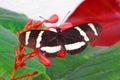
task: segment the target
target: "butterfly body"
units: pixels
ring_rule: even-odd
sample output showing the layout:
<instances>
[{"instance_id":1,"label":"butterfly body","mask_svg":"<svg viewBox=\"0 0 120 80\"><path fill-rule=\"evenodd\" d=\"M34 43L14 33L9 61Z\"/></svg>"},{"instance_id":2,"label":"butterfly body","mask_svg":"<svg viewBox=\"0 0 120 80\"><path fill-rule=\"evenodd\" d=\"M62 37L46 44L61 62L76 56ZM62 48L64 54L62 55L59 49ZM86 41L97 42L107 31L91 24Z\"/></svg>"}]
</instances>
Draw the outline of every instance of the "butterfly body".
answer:
<instances>
[{"instance_id":1,"label":"butterfly body","mask_svg":"<svg viewBox=\"0 0 120 80\"><path fill-rule=\"evenodd\" d=\"M40 52L44 54L49 57L56 57L58 53L62 50L63 50L67 53L71 54L75 54L79 53L85 49L87 45L87 43L93 40L101 33L102 29L101 25L100 25L96 23L84 23L86 24L82 24L75 26L74 26L63 31L62 30L62 29L58 27L49 29L50 30L31 30L21 33L19 37L20 42L24 45L28 47L33 48L33 49L38 48Z\"/></svg>"}]
</instances>

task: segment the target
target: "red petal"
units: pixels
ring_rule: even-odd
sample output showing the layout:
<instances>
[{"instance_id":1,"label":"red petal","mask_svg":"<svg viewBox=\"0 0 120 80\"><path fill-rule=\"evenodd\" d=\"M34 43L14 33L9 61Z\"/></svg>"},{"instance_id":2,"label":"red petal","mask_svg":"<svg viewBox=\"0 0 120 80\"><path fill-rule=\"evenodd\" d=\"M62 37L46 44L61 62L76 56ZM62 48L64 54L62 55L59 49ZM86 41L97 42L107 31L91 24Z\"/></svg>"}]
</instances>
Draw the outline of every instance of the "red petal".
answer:
<instances>
[{"instance_id":1,"label":"red petal","mask_svg":"<svg viewBox=\"0 0 120 80\"><path fill-rule=\"evenodd\" d=\"M32 24L32 21L33 20L29 19L26 24L26 26L28 26Z\"/></svg>"},{"instance_id":2,"label":"red petal","mask_svg":"<svg viewBox=\"0 0 120 80\"><path fill-rule=\"evenodd\" d=\"M39 28L37 27L41 26L42 22L41 21L37 21L33 24L34 28Z\"/></svg>"},{"instance_id":3,"label":"red petal","mask_svg":"<svg viewBox=\"0 0 120 80\"><path fill-rule=\"evenodd\" d=\"M110 46L114 44L120 40L120 31L119 33L120 29L120 1L118 0L85 0L83 3L78 6L72 15L68 18L67 22L71 22L73 25L77 25L82 23L91 22L95 22L101 24L103 28L103 32L102 33L97 39L92 42L91 41L92 46Z\"/></svg>"},{"instance_id":4,"label":"red petal","mask_svg":"<svg viewBox=\"0 0 120 80\"><path fill-rule=\"evenodd\" d=\"M59 19L57 15L55 14L53 14L49 19L44 21L45 22L52 23L56 23L58 20Z\"/></svg>"},{"instance_id":5,"label":"red petal","mask_svg":"<svg viewBox=\"0 0 120 80\"><path fill-rule=\"evenodd\" d=\"M46 66L50 66L51 62L50 59L40 53L38 53L38 56L42 64Z\"/></svg>"},{"instance_id":6,"label":"red petal","mask_svg":"<svg viewBox=\"0 0 120 80\"><path fill-rule=\"evenodd\" d=\"M73 26L71 23L67 22L59 26L61 29L63 31Z\"/></svg>"}]
</instances>

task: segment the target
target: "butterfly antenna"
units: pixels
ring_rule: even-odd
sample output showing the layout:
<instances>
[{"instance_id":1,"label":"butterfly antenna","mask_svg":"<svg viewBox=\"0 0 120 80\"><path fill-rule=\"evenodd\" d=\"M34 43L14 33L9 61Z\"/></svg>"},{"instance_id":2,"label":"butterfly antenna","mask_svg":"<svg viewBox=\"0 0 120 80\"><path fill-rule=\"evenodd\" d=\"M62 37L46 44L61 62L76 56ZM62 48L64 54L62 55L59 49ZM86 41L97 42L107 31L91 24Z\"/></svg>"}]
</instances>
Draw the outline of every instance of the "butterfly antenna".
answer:
<instances>
[{"instance_id":1,"label":"butterfly antenna","mask_svg":"<svg viewBox=\"0 0 120 80\"><path fill-rule=\"evenodd\" d=\"M66 17L67 17L70 12L69 10L66 15L64 17L60 24L60 25L64 22Z\"/></svg>"},{"instance_id":2,"label":"butterfly antenna","mask_svg":"<svg viewBox=\"0 0 120 80\"><path fill-rule=\"evenodd\" d=\"M44 18L45 17L39 16L41 19L48 20Z\"/></svg>"}]
</instances>

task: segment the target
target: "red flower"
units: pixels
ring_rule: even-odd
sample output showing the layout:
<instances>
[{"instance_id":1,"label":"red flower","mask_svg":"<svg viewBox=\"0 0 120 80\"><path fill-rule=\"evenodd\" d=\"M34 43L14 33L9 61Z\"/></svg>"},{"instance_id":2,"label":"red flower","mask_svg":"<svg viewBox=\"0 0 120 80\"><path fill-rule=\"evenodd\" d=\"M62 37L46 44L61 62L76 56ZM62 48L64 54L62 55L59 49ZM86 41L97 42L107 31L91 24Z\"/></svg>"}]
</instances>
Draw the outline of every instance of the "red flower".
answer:
<instances>
[{"instance_id":1,"label":"red flower","mask_svg":"<svg viewBox=\"0 0 120 80\"><path fill-rule=\"evenodd\" d=\"M91 42L91 45L94 46L110 46L114 44L120 40L120 31L119 33L120 29L120 1L118 0L86 0L81 4L79 5L73 13L68 19L67 22L71 22L74 25L76 25L87 22L95 22L101 24L103 28L103 31L101 35L95 40Z\"/></svg>"}]
</instances>

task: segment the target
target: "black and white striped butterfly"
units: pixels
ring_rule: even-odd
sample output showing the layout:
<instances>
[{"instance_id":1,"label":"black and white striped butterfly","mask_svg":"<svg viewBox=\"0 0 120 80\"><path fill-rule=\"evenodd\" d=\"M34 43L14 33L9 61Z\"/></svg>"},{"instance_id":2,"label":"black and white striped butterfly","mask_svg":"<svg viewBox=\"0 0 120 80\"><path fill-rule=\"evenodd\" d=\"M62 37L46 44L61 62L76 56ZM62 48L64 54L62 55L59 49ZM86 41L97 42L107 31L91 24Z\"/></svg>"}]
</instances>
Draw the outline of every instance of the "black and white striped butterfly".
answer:
<instances>
[{"instance_id":1,"label":"black and white striped butterfly","mask_svg":"<svg viewBox=\"0 0 120 80\"><path fill-rule=\"evenodd\" d=\"M79 53L85 49L87 45L87 43L93 40L101 33L102 29L101 25L100 25L96 23L84 23L86 24L81 24L67 29L63 31L62 32L60 28L56 28L55 30L31 30L24 32L20 34L19 39L22 44L26 46L35 49L33 48L38 48L40 52L44 54L49 57L56 57L59 52L61 49L65 51L67 53L71 54L75 54Z\"/></svg>"}]
</instances>

